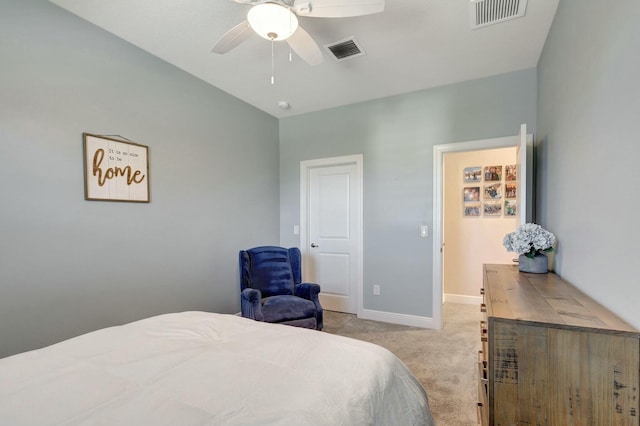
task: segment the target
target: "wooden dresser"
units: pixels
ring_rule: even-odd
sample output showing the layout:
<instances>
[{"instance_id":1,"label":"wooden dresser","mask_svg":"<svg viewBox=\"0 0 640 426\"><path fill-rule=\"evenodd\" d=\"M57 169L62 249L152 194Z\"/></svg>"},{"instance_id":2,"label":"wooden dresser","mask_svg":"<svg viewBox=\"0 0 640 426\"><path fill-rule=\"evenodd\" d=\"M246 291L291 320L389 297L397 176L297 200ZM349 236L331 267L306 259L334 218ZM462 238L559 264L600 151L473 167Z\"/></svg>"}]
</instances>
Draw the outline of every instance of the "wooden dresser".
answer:
<instances>
[{"instance_id":1,"label":"wooden dresser","mask_svg":"<svg viewBox=\"0 0 640 426\"><path fill-rule=\"evenodd\" d=\"M479 354L479 394L478 413L479 423L483 425L543 425L554 426L569 425L582 426L629 425L638 426L640 419L640 332L626 323L573 286L552 273L544 274L519 273L517 266L486 264L483 271L484 278L481 331L482 349Z\"/></svg>"}]
</instances>

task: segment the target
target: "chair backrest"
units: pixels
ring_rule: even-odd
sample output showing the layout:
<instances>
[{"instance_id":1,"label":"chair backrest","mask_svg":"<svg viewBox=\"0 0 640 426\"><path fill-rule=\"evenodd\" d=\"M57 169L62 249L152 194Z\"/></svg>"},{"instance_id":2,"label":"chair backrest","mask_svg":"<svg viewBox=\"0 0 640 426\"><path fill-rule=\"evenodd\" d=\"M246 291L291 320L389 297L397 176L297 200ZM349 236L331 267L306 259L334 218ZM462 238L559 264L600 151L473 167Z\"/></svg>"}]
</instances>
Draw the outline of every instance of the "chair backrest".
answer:
<instances>
[{"instance_id":1,"label":"chair backrest","mask_svg":"<svg viewBox=\"0 0 640 426\"><path fill-rule=\"evenodd\" d=\"M246 288L253 288L259 290L263 297L294 294L294 285L301 283L301 254L298 248L285 248L274 246L261 246L239 252L240 285L242 291Z\"/></svg>"}]
</instances>

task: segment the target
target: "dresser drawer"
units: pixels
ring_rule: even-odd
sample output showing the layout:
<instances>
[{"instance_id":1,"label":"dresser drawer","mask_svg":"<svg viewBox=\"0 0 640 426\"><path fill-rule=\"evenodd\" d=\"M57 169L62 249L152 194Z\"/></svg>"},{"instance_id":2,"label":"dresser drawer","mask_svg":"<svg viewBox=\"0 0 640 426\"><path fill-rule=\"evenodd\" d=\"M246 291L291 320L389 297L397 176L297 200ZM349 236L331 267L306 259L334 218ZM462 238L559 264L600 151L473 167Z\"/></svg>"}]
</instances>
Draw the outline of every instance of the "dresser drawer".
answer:
<instances>
[{"instance_id":1,"label":"dresser drawer","mask_svg":"<svg viewBox=\"0 0 640 426\"><path fill-rule=\"evenodd\" d=\"M487 426L488 424L488 414L486 410L486 406L483 406L482 403L478 402L477 405L477 424L483 426Z\"/></svg>"},{"instance_id":2,"label":"dresser drawer","mask_svg":"<svg viewBox=\"0 0 640 426\"><path fill-rule=\"evenodd\" d=\"M483 425L488 425L488 419L489 417L488 412L489 408L488 403L488 381L486 364L486 360L484 360L482 351L478 351L478 397L477 410L478 424Z\"/></svg>"},{"instance_id":3,"label":"dresser drawer","mask_svg":"<svg viewBox=\"0 0 640 426\"><path fill-rule=\"evenodd\" d=\"M487 322L483 320L484 321L480 321L480 337L482 342L487 342L488 340L488 335Z\"/></svg>"}]
</instances>

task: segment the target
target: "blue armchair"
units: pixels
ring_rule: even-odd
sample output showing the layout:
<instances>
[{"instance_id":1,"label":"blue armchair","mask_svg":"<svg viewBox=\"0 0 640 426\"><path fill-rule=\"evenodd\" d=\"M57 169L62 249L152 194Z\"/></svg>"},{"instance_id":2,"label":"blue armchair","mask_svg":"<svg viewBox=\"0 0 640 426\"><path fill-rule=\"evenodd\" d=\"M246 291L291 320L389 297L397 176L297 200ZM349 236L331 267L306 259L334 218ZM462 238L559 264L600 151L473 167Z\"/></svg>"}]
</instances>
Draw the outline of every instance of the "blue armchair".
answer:
<instances>
[{"instance_id":1,"label":"blue armchair","mask_svg":"<svg viewBox=\"0 0 640 426\"><path fill-rule=\"evenodd\" d=\"M284 324L320 330L323 328L323 311L318 298L320 285L312 283L301 283L301 254L298 248L285 248L273 246L262 246L239 252L239 260L241 295L241 316L260 321Z\"/></svg>"}]
</instances>

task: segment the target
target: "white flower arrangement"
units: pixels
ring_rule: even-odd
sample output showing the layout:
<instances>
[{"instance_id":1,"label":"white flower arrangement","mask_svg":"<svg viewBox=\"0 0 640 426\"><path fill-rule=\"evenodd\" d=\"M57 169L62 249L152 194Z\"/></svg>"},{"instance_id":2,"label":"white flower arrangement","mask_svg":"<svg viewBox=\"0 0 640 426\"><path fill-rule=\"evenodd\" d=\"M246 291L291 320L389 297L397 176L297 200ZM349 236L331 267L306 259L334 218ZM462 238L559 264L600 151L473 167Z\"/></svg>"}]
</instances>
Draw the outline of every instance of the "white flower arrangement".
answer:
<instances>
[{"instance_id":1,"label":"white flower arrangement","mask_svg":"<svg viewBox=\"0 0 640 426\"><path fill-rule=\"evenodd\" d=\"M554 234L544 229L539 225L532 223L527 223L519 226L517 230L506 235L503 240L503 244L507 251L517 253L520 255L525 255L530 258L534 258L539 252L551 252L556 241L556 238Z\"/></svg>"}]
</instances>

